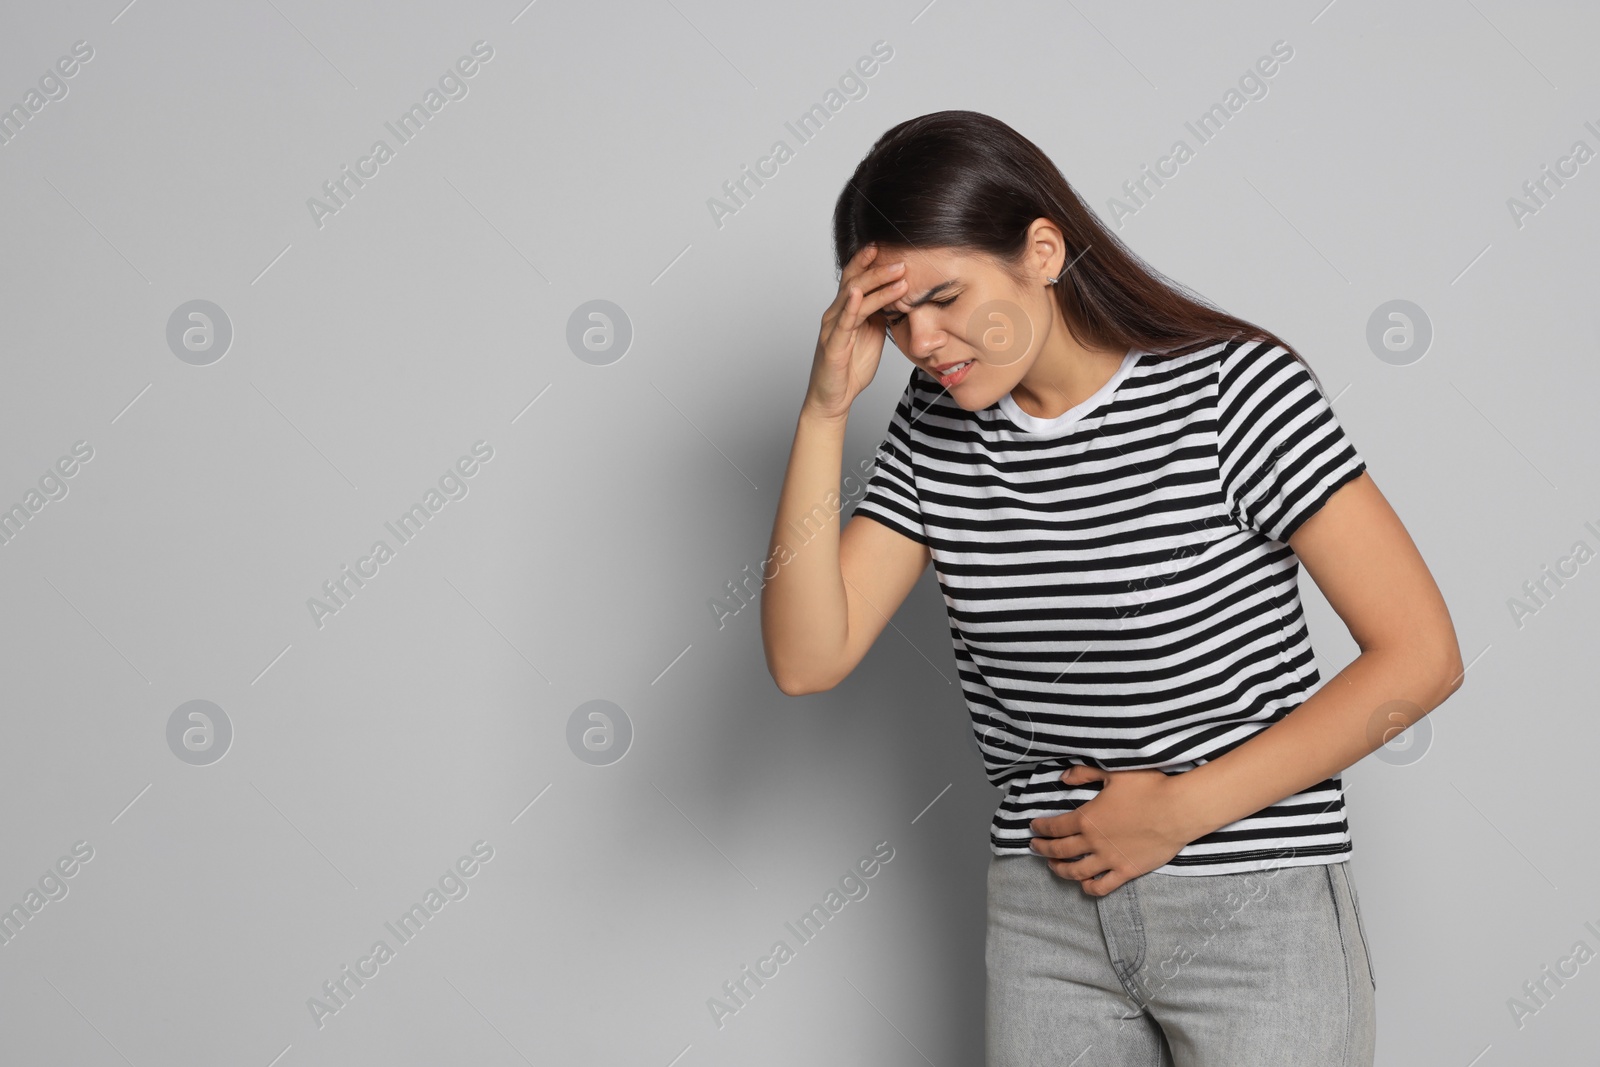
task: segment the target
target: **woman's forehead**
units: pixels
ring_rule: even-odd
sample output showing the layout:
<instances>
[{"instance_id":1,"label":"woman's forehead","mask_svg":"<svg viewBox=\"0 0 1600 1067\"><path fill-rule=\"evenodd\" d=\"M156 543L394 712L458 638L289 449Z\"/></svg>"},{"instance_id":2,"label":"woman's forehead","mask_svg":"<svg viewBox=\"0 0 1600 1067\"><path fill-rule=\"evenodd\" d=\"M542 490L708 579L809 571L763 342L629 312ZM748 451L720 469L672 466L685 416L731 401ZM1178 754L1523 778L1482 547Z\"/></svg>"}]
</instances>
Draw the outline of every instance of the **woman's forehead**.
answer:
<instances>
[{"instance_id":1,"label":"woman's forehead","mask_svg":"<svg viewBox=\"0 0 1600 1067\"><path fill-rule=\"evenodd\" d=\"M1009 276L997 260L980 252L947 248L918 249L910 247L884 245L875 263L891 264L901 262L906 264L906 278L912 296L919 295L938 283L956 279L964 283L1004 283Z\"/></svg>"}]
</instances>

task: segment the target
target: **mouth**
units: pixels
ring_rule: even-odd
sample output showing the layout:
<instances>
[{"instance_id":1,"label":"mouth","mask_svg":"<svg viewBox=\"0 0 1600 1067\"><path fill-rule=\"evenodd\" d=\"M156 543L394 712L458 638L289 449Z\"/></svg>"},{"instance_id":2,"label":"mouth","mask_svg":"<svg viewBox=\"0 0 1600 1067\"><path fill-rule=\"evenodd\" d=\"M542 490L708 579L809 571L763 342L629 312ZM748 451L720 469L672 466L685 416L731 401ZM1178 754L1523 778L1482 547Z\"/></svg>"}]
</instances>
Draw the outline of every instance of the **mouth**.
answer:
<instances>
[{"instance_id":1,"label":"mouth","mask_svg":"<svg viewBox=\"0 0 1600 1067\"><path fill-rule=\"evenodd\" d=\"M960 383L967 375L975 360L965 361L937 366L931 370L934 375L941 384L947 388Z\"/></svg>"}]
</instances>

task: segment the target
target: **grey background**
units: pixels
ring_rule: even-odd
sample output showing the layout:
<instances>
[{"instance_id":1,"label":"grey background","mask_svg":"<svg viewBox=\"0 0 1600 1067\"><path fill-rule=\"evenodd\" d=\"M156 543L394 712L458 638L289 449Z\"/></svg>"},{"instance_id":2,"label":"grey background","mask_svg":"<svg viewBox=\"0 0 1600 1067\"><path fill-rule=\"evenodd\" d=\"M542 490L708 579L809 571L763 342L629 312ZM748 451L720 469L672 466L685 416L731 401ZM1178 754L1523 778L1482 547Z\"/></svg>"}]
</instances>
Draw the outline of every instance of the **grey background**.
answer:
<instances>
[{"instance_id":1,"label":"grey background","mask_svg":"<svg viewBox=\"0 0 1600 1067\"><path fill-rule=\"evenodd\" d=\"M95 854L0 952L0 1030L5 1062L99 1064L971 1064L981 1060L986 827L995 802L968 733L939 593L930 570L863 665L832 693L786 699L765 672L755 603L718 625L712 602L762 560L822 309L836 291L827 224L838 188L875 137L903 119L947 107L996 114L1039 143L1098 212L1281 39L1294 58L1118 232L1157 268L1303 351L1446 593L1470 668L1420 760L1366 759L1347 772L1357 876L1379 985L1380 1064L1545 1064L1590 1048L1600 975L1587 965L1519 1029L1506 1002L1600 926L1600 880L1592 824L1597 566L1589 562L1519 627L1509 602L1600 524L1593 428L1598 161L1518 227L1506 201L1600 122L1592 7L1485 0L1404 3L834 3L762 7L712 2L390 4L112 2L5 5L0 102L9 108L79 39L95 54L0 153L5 311L0 317L0 506L11 507L80 439L95 454L0 552L5 647L0 904L12 906L79 840ZM880 840L896 851L869 886L720 1030L706 1005ZM495 56L320 229L305 204L480 39ZM305 605L481 439L495 456L321 629ZM320 1029L306 1005L480 839L495 856ZM195 298L221 306L235 334L223 359L194 367L167 347L168 317ZM1423 359L1396 367L1367 346L1368 317L1394 298L1423 307L1435 336ZM224 758L196 767L167 747L168 717L197 698L216 702L234 729ZM624 759L595 767L568 748L569 717L597 698L622 707L634 731ZM622 359L597 367L567 347L569 317L591 299L622 307L634 336ZM892 345L850 425L847 465L873 454L907 370ZM786 130L881 39L894 54L806 145ZM781 138L796 155L720 228L706 203ZM1325 678L1358 651L1311 581L1302 583Z\"/></svg>"}]
</instances>

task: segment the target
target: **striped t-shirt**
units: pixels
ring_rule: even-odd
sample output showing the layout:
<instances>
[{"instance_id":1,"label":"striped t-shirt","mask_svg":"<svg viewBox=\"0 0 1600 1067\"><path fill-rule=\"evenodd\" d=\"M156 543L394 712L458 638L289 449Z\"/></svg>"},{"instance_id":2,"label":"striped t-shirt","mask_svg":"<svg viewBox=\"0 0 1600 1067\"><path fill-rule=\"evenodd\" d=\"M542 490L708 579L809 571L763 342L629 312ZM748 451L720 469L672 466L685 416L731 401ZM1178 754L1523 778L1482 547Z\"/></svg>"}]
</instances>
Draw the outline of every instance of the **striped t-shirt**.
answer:
<instances>
[{"instance_id":1,"label":"striped t-shirt","mask_svg":"<svg viewBox=\"0 0 1600 1067\"><path fill-rule=\"evenodd\" d=\"M1176 356L1130 350L1111 379L1087 400L1052 420L1029 415L1007 394L984 410L966 412L926 373L915 367L893 414L865 494L854 510L928 546L947 610L957 669L987 776L1005 791L990 828L996 855L1030 854L1030 819L1068 811L1093 798L1103 783L1064 787L1059 775L1076 762L1107 770L1154 768L1178 774L1219 756L1288 714L1320 683L1297 588L1298 560L1285 542L1339 488L1366 468L1304 364L1280 346L1260 341L1226 341ZM1347 860L1352 851L1338 774L1190 843L1158 871L1178 875L1222 874Z\"/></svg>"}]
</instances>

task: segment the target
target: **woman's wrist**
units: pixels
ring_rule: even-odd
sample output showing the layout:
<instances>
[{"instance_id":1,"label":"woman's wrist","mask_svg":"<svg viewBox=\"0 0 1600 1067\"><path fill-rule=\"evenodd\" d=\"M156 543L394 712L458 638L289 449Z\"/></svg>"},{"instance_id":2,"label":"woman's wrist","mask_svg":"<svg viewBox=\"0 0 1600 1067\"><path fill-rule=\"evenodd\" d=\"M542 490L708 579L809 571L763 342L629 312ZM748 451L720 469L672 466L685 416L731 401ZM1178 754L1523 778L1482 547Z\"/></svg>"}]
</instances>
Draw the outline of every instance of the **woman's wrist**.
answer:
<instances>
[{"instance_id":1,"label":"woman's wrist","mask_svg":"<svg viewBox=\"0 0 1600 1067\"><path fill-rule=\"evenodd\" d=\"M842 432L847 423L848 415L848 409L839 414L828 413L813 403L809 397L802 404L799 417L800 422L814 426Z\"/></svg>"},{"instance_id":2,"label":"woman's wrist","mask_svg":"<svg viewBox=\"0 0 1600 1067\"><path fill-rule=\"evenodd\" d=\"M1196 776L1196 772L1203 769L1203 765L1172 776L1174 802L1172 815L1177 821L1176 829L1185 842L1192 842L1227 825L1227 821L1218 822L1214 810L1214 798L1210 794L1212 783L1209 775Z\"/></svg>"}]
</instances>

